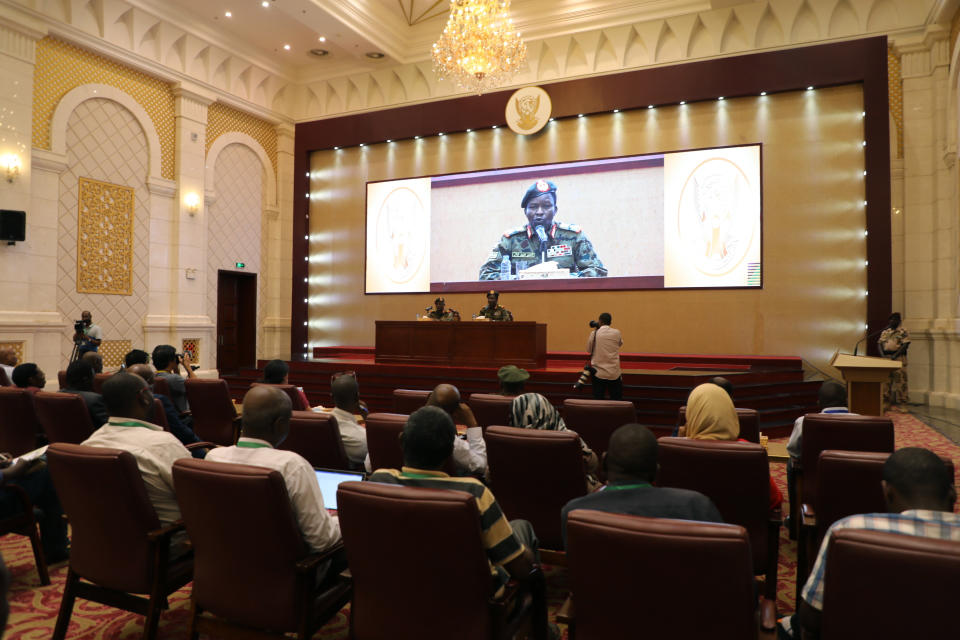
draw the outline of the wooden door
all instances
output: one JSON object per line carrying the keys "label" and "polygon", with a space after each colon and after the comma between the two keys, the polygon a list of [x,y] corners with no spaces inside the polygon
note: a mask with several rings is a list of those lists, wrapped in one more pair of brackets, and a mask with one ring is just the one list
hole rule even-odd
{"label": "wooden door", "polygon": [[218,274],[217,335],[217,366],[220,372],[236,372],[242,367],[255,367],[256,343],[256,275],[220,270]]}

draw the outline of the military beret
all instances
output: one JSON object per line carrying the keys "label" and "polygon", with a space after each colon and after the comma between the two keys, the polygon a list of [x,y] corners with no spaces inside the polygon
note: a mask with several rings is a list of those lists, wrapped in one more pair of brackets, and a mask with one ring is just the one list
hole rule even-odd
{"label": "military beret", "polygon": [[555,184],[551,181],[541,179],[529,187],[522,198],[521,208],[525,208],[530,200],[546,193],[552,194],[555,205],[556,201],[556,194],[557,188]]}
{"label": "military beret", "polygon": [[441,303],[445,303],[445,299],[443,297],[439,297],[435,299],[434,304],[437,305]]}
{"label": "military beret", "polygon": [[507,365],[500,368],[497,375],[499,380],[504,383],[516,383],[523,382],[529,379],[530,375],[526,370],[513,365]]}
{"label": "military beret", "polygon": [[495,290],[489,290],[486,295],[492,295],[498,298],[499,297],[499,293]]}

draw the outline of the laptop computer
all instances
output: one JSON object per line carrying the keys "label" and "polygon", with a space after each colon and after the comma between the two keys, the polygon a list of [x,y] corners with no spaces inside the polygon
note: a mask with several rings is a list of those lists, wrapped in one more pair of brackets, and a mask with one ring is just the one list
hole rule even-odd
{"label": "laptop computer", "polygon": [[325,508],[331,510],[336,510],[337,506],[336,497],[337,489],[340,483],[350,481],[363,481],[365,473],[361,472],[315,468],[316,477],[322,493]]}

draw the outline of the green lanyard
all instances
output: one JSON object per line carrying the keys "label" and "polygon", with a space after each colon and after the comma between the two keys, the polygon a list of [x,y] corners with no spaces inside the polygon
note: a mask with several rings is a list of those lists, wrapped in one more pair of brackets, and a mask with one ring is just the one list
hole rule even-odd
{"label": "green lanyard", "polygon": [[421,474],[406,472],[401,472],[401,476],[408,478],[441,478],[444,476],[438,476],[430,474]]}
{"label": "green lanyard", "polygon": [[269,448],[270,445],[264,443],[254,442],[238,441],[236,445],[237,447],[250,448]]}
{"label": "green lanyard", "polygon": [[150,429],[150,427],[140,422],[130,421],[126,421],[122,422],[110,422],[110,424],[114,426],[135,427],[145,428]]}
{"label": "green lanyard", "polygon": [[651,486],[650,483],[638,483],[634,484],[610,485],[607,485],[606,490],[623,490],[632,489]]}

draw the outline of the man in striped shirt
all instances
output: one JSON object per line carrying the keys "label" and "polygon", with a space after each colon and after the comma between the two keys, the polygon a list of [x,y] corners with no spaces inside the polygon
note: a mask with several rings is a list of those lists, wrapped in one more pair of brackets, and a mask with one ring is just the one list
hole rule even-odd
{"label": "man in striped shirt", "polygon": [[941,458],[929,450],[910,446],[899,450],[890,455],[883,467],[882,485],[889,512],[849,516],[834,523],[825,536],[811,574],[802,592],[802,599],[798,613],[781,621],[781,626],[789,637],[800,637],[801,626],[809,638],[819,637],[820,621],[823,599],[827,549],[834,531],[841,529],[855,529],[874,530],[921,537],[960,541],[960,515],[953,513],[956,497],[952,474]]}
{"label": "man in striped shirt", "polygon": [[524,520],[507,521],[493,495],[481,482],[471,477],[451,477],[441,470],[453,452],[456,428],[450,416],[439,407],[427,406],[412,413],[404,427],[401,438],[404,455],[403,469],[379,469],[369,477],[370,481],[416,487],[455,490],[468,493],[476,499],[482,530],[482,537],[494,580],[494,595],[499,595],[510,576],[521,581],[529,575],[536,560],[534,553],[539,545],[530,523]]}

